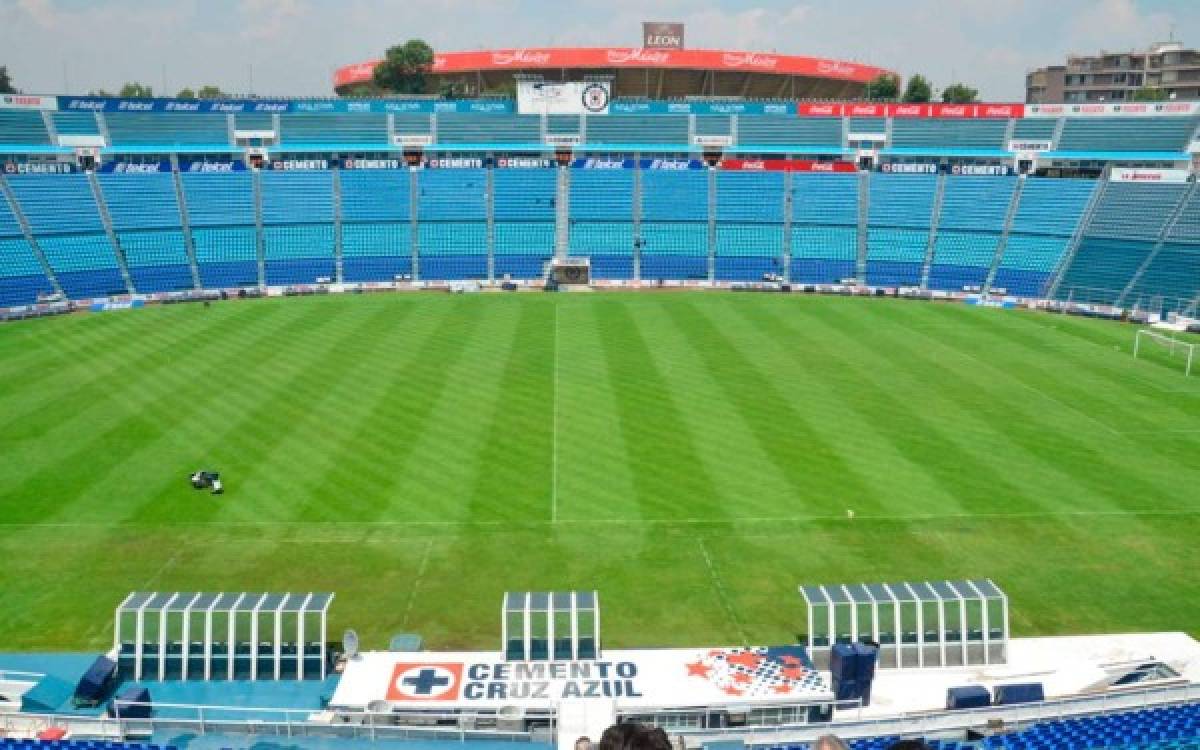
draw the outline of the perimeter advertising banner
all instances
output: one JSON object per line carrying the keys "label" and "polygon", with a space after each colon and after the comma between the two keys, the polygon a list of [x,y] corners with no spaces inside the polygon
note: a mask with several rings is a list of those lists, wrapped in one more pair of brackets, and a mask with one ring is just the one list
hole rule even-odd
{"label": "perimeter advertising banner", "polygon": [[593,115],[608,114],[610,101],[610,82],[582,82],[548,83],[528,81],[519,81],[517,92],[517,110],[519,114],[576,115],[584,114]]}
{"label": "perimeter advertising banner", "polygon": [[574,159],[571,164],[572,168],[581,169],[631,169],[638,168],[648,170],[698,170],[703,169],[705,165],[701,160],[693,159],[669,159],[661,158],[636,160],[632,159],[618,159],[599,157],[589,157]]}
{"label": "perimeter advertising banner", "polygon": [[29,174],[61,174],[72,173],[76,171],[75,165],[69,163],[53,162],[44,163],[14,162],[3,163],[3,172],[8,175]]}
{"label": "perimeter advertising banner", "polygon": [[1152,169],[1130,168],[1114,168],[1111,172],[1110,179],[1115,182],[1171,183],[1186,183],[1189,176],[1189,171],[1185,169]]}
{"label": "perimeter advertising banner", "polygon": [[924,103],[919,104],[903,103],[851,103],[802,103],[797,106],[797,114],[806,117],[867,117],[973,119],[997,119],[1022,118],[1027,108],[1022,104],[998,104],[990,103],[968,104]]}
{"label": "perimeter advertising banner", "polygon": [[684,49],[684,24],[672,22],[643,22],[643,47],[650,49]]}
{"label": "perimeter advertising banner", "polygon": [[0,109],[23,109],[46,110],[54,110],[58,108],[57,98],[52,96],[39,96],[12,94],[0,96]]}
{"label": "perimeter advertising banner", "polygon": [[729,159],[719,163],[722,170],[751,171],[780,171],[826,173],[854,173],[858,171],[856,165],[850,162],[839,161],[831,162],[823,162],[807,160],[761,159],[757,160]]}
{"label": "perimeter advertising banner", "polygon": [[1156,116],[1176,115],[1181,116],[1192,116],[1200,114],[1200,102],[1149,102],[1143,103],[1109,104],[1047,104],[1027,106],[1025,116],[1030,117],[1048,118],[1069,117]]}

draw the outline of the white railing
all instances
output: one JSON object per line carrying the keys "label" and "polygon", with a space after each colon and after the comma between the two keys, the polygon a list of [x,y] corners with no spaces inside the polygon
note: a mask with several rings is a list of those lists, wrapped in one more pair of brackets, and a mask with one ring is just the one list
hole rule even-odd
{"label": "white railing", "polygon": [[[58,714],[0,714],[0,734],[12,736],[32,736],[42,729],[61,726],[71,735],[117,739],[140,737],[167,730],[193,732],[197,734],[244,734],[274,736],[339,738],[371,741],[405,739],[464,741],[480,739],[526,743],[534,740],[531,732],[499,729],[496,722],[504,723],[503,717],[447,713],[336,712],[309,709],[255,708],[232,706],[205,706],[186,704],[142,703],[117,700],[115,704],[116,717],[94,717]],[[143,706],[153,711],[151,718],[132,718],[121,714],[136,714]]]}
{"label": "white railing", "polygon": [[833,723],[786,727],[733,728],[714,730],[676,730],[684,736],[688,747],[698,747],[704,742],[736,737],[748,744],[773,744],[811,741],[823,734],[833,733],[844,739],[889,735],[918,735],[965,730],[986,725],[990,720],[1001,720],[1009,730],[1033,723],[1091,714],[1098,715],[1200,701],[1200,684],[1188,684],[1105,692],[1101,694],[1048,700],[1042,702],[951,711],[909,712],[874,718],[834,719]]}

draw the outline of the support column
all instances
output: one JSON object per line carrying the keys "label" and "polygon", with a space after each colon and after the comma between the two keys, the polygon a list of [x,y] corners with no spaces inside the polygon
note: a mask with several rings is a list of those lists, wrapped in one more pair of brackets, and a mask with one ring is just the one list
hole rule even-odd
{"label": "support column", "polygon": [[707,257],[707,277],[710,284],[715,281],[716,249],[716,225],[717,203],[716,168],[707,167],[707,185],[708,189],[707,198],[708,208]]}
{"label": "support column", "polygon": [[334,257],[335,265],[334,281],[339,284],[343,283],[344,271],[342,225],[342,209],[340,168],[334,167],[332,171],[332,185]]}
{"label": "support column", "polygon": [[263,225],[262,198],[262,176],[260,170],[254,170],[252,174],[253,196],[254,203],[258,274],[258,284],[260,288],[266,286],[265,273],[265,237]]}
{"label": "support column", "polygon": [[860,283],[866,283],[866,276],[868,249],[868,231],[870,200],[870,172],[864,170],[859,173],[858,238],[858,251],[856,263],[856,276]]}

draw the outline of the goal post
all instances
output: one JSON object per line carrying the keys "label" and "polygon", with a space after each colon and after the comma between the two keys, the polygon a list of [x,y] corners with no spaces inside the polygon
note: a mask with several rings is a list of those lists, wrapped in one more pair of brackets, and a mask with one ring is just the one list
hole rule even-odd
{"label": "goal post", "polygon": [[1154,346],[1166,351],[1173,360],[1178,355],[1183,357],[1185,364],[1185,375],[1190,377],[1195,355],[1196,344],[1181,340],[1150,329],[1140,329],[1136,332],[1133,354],[1136,359],[1142,355],[1142,346]]}

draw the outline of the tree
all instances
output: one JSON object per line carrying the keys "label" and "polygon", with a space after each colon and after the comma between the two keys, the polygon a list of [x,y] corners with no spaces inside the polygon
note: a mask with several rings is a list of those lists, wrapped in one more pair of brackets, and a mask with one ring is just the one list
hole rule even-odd
{"label": "tree", "polygon": [[119,91],[119,96],[123,98],[149,98],[153,97],[153,89],[148,85],[135,82],[126,82]]}
{"label": "tree", "polygon": [[867,90],[867,98],[873,100],[893,100],[897,98],[899,91],[899,83],[897,77],[891,74],[883,73],[878,76],[868,83]]}
{"label": "tree", "polygon": [[197,97],[200,99],[216,99],[227,98],[228,95],[223,92],[219,87],[212,85],[203,85],[197,92]]}
{"label": "tree", "polygon": [[1160,88],[1145,86],[1134,92],[1133,100],[1140,102],[1155,102],[1167,100],[1168,96],[1166,91]]}
{"label": "tree", "polygon": [[382,89],[401,94],[417,94],[424,93],[426,86],[425,74],[432,68],[434,57],[433,49],[424,40],[412,39],[402,45],[394,46],[387,50],[384,60],[376,66],[373,76],[374,83]]}
{"label": "tree", "polygon": [[196,99],[196,93],[191,88],[185,87],[179,91],[176,95],[176,99]]}
{"label": "tree", "polygon": [[373,83],[367,82],[353,84],[347,87],[342,90],[342,96],[350,98],[364,98],[378,96],[381,92]]}
{"label": "tree", "polygon": [[921,74],[914,74],[908,81],[903,96],[903,101],[913,103],[922,103],[929,102],[932,97],[932,87],[928,80]]}
{"label": "tree", "polygon": [[16,89],[13,86],[6,66],[0,66],[0,94],[13,94],[18,93]]}
{"label": "tree", "polygon": [[944,103],[961,104],[965,104],[977,101],[978,90],[970,87],[965,84],[959,82],[948,85],[942,92],[942,99]]}

